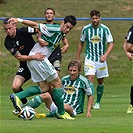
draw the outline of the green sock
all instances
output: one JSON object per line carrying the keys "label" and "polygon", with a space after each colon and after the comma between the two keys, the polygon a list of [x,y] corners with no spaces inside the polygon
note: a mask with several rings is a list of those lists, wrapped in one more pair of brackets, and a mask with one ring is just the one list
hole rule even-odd
{"label": "green sock", "polygon": [[61,115],[63,115],[65,112],[63,100],[62,95],[62,88],[55,88],[57,89],[54,88],[52,92],[53,99],[55,103],[58,108],[58,113]]}
{"label": "green sock", "polygon": [[97,98],[96,103],[100,103],[103,93],[104,89],[104,84],[100,85],[97,85]]}
{"label": "green sock", "polygon": [[22,91],[18,93],[16,93],[16,96],[20,97],[18,98],[20,99],[32,96],[37,94],[41,94],[41,89],[37,86],[31,86]]}
{"label": "green sock", "polygon": [[43,102],[41,97],[39,96],[34,97],[32,100],[30,100],[27,105],[27,106],[31,106],[32,108],[36,108]]}

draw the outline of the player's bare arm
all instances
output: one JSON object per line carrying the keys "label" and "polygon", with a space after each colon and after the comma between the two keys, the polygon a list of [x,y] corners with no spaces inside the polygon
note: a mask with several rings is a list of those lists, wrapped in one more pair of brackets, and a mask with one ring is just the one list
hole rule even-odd
{"label": "player's bare arm", "polygon": [[19,51],[17,51],[14,56],[14,57],[20,61],[24,61],[35,60],[43,60],[44,59],[44,55],[40,54],[42,53],[36,53],[38,54],[28,56],[26,55],[21,55]]}
{"label": "player's bare arm", "polygon": [[28,20],[24,20],[20,18],[11,18],[7,21],[10,23],[15,23],[20,22],[24,24],[25,25],[29,26],[33,28],[38,28],[38,23]]}
{"label": "player's bare arm", "polygon": [[66,37],[64,37],[63,36],[62,41],[64,45],[61,49],[62,53],[66,53],[69,47],[68,41]]}
{"label": "player's bare arm", "polygon": [[78,46],[77,55],[76,56],[76,60],[80,62],[80,55],[82,51],[84,43],[82,42],[80,42]]}

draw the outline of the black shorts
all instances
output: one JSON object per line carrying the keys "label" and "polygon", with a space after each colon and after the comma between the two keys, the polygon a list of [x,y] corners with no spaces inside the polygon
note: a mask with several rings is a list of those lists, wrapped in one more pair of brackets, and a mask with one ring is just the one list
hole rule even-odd
{"label": "black shorts", "polygon": [[56,71],[60,71],[60,68],[62,57],[60,45],[58,45],[52,53],[48,59],[49,59],[49,60],[52,64],[56,70]]}
{"label": "black shorts", "polygon": [[30,71],[27,66],[27,63],[24,64],[24,62],[22,66],[21,64],[16,74],[17,75],[19,75],[25,78],[25,82],[29,80],[31,78],[31,74]]}

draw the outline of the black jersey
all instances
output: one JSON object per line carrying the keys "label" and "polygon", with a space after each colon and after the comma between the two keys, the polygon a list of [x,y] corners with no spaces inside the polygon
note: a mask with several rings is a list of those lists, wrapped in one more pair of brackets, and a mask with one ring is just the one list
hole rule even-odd
{"label": "black jersey", "polygon": [[[60,45],[59,43],[51,54],[48,59],[49,59],[49,60],[57,71],[60,71],[60,67],[62,58],[61,47],[60,49]],[[53,22],[55,23],[52,24],[56,25],[57,24],[58,26],[58,23]],[[44,23],[44,24],[49,25],[49,24]],[[62,36],[65,37],[65,34]]]}
{"label": "black jersey", "polygon": [[[7,49],[7,51],[8,49],[13,56],[18,50],[22,55],[28,55],[33,46],[34,46],[35,42],[32,36],[34,34],[36,34],[36,32],[34,28],[28,27],[24,27],[20,28],[17,28],[16,31],[16,36],[13,38],[12,38],[8,36],[6,36],[4,44]],[[20,60],[20,66],[26,65],[26,61],[21,62]]]}
{"label": "black jersey", "polygon": [[126,38],[128,43],[129,43],[133,44],[133,25],[132,25],[129,30],[128,33],[127,38]]}

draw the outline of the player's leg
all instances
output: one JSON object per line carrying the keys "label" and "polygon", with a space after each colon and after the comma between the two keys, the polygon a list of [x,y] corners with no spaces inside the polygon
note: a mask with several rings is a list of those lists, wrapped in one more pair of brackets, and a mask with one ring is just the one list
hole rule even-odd
{"label": "player's leg", "polygon": [[96,102],[94,106],[94,109],[99,109],[100,107],[100,101],[101,101],[104,90],[104,78],[99,78],[101,79],[97,79],[98,84],[96,89],[97,95],[97,97]]}
{"label": "player's leg", "polygon": [[103,63],[97,62],[96,65],[96,69],[97,83],[98,83],[96,91],[97,91],[97,97],[96,102],[94,106],[94,109],[99,109],[100,107],[100,103],[103,95],[104,89],[104,78],[109,76],[108,73],[108,69],[106,61]]}
{"label": "player's leg", "polygon": [[133,84],[131,87],[130,98],[131,103],[130,101],[130,103],[133,107]]}
{"label": "player's leg", "polygon": [[[92,92],[94,96],[94,79],[96,71],[96,67],[95,62],[92,61],[87,59],[88,58],[85,58],[84,67],[84,72],[86,77],[90,80],[91,84]],[[93,107],[92,106],[92,108],[93,108]]]}
{"label": "player's leg", "polygon": [[51,81],[51,83],[53,87],[52,93],[53,97],[53,101],[54,99],[56,106],[57,104],[58,109],[58,113],[62,115],[62,113],[63,115],[65,111],[64,106],[63,100],[62,97],[63,91],[62,93],[63,89],[62,91],[62,85],[61,81],[59,77],[55,78],[55,79]]}
{"label": "player's leg", "polygon": [[133,113],[133,85],[131,86],[130,95],[130,103],[127,110],[127,113]]}
{"label": "player's leg", "polygon": [[[23,91],[22,86],[24,84],[25,80],[25,78],[20,75],[15,75],[12,85],[12,89],[14,93],[18,93],[22,91]],[[28,99],[25,98],[21,99],[21,102],[24,104],[28,103],[27,102],[27,100]]]}
{"label": "player's leg", "polygon": [[56,115],[57,118],[62,119],[75,119],[73,118],[66,112],[65,111],[64,104],[62,96],[63,92],[62,88],[62,84],[60,79],[61,78],[57,77],[55,78],[51,81],[49,82],[52,84],[53,88],[52,94],[53,98],[53,100],[55,103],[58,109],[58,113]]}
{"label": "player's leg", "polygon": [[75,117],[77,113],[76,112],[69,104],[64,104],[64,105],[66,112],[67,112],[72,116],[74,117],[74,115]]}

